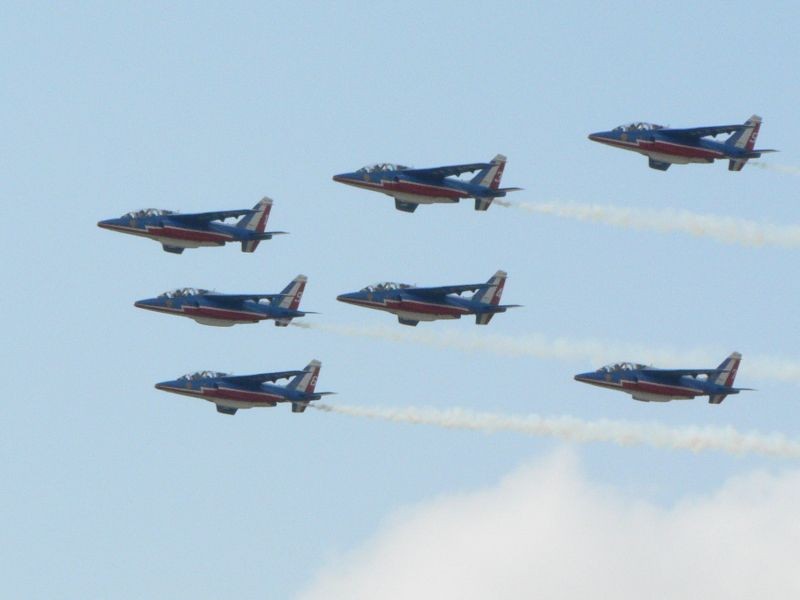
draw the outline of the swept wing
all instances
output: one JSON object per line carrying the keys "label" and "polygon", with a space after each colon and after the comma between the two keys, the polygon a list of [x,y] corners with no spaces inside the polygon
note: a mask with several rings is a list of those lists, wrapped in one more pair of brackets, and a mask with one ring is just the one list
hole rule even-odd
{"label": "swept wing", "polygon": [[295,370],[291,371],[287,371],[237,376],[225,376],[218,378],[218,381],[222,381],[237,384],[242,384],[251,383],[256,384],[266,382],[274,382],[280,379],[284,379],[305,373],[307,372],[303,370]]}
{"label": "swept wing", "polygon": [[472,163],[468,164],[454,165],[422,169],[407,169],[402,172],[406,174],[417,177],[431,179],[442,179],[449,176],[457,176],[466,172],[472,172],[491,167],[492,165],[488,163]]}
{"label": "swept wing", "polygon": [[216,220],[223,220],[228,218],[237,217],[255,212],[250,209],[241,209],[239,210],[217,211],[200,213],[186,214],[173,214],[169,215],[169,219],[185,223],[188,225],[195,224],[201,225]]}
{"label": "swept wing", "polygon": [[257,301],[263,299],[270,300],[287,297],[285,294],[208,294],[204,296],[204,298],[216,304],[220,305],[237,303],[249,300]]}
{"label": "swept wing", "polygon": [[406,290],[409,293],[432,298],[439,297],[443,297],[450,294],[459,294],[464,292],[473,291],[473,292],[487,284],[481,283],[479,284],[473,284],[457,285],[433,287],[425,287],[413,288]]}
{"label": "swept wing", "polygon": [[709,136],[715,136],[721,134],[732,133],[746,129],[753,126],[745,124],[739,124],[735,125],[711,126],[677,129],[665,129],[657,132],[669,136],[692,137],[697,138]]}

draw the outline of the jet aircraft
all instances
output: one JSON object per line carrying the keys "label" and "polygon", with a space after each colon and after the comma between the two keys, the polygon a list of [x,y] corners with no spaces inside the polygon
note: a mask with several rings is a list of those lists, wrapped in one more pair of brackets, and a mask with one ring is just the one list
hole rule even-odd
{"label": "jet aircraft", "polygon": [[693,399],[698,396],[709,396],[709,404],[719,404],[730,394],[735,394],[751,388],[732,388],[741,359],[741,354],[734,352],[715,369],[661,369],[633,363],[619,363],[603,367],[596,371],[578,374],[574,378],[578,381],[631,394],[633,399],[646,402],[666,402],[672,400],[682,400]]}
{"label": "jet aircraft", "polygon": [[230,326],[242,323],[255,323],[267,319],[273,319],[276,326],[286,327],[295,318],[307,315],[298,309],[307,280],[305,275],[299,275],[286,286],[280,294],[221,294],[202,289],[184,288],[164,293],[155,298],[136,301],[134,306],[145,309],[173,315],[188,317],[201,324],[216,326]]}
{"label": "jet aircraft", "polygon": [[[405,212],[414,212],[420,204],[447,203],[456,203],[463,198],[475,198],[475,210],[486,211],[495,198],[504,197],[507,192],[516,191],[522,188],[499,188],[507,157],[498,154],[490,163],[475,163],[418,169],[385,163],[366,167],[354,172],[338,174],[333,176],[334,181],[386,194],[394,198],[396,209]],[[462,173],[479,171],[469,182],[458,178]]]}
{"label": "jet aircraft", "polygon": [[[648,156],[650,168],[665,171],[673,164],[710,163],[718,159],[728,159],[730,171],[740,171],[750,158],[760,158],[762,153],[777,151],[768,149],[753,149],[763,119],[754,115],[743,124],[739,125],[707,126],[679,129],[646,123],[634,123],[617,127],[610,131],[593,133],[588,136],[591,140],[627,150],[635,151]],[[725,133],[732,134],[723,142],[707,139]]]}
{"label": "jet aircraft", "polygon": [[[308,407],[309,403],[333,392],[314,392],[321,366],[319,360],[313,360],[302,370],[287,371],[238,376],[209,371],[203,371],[187,375],[175,380],[158,383],[154,386],[160,390],[199,398],[215,403],[218,412],[231,415],[235,414],[237,410],[255,407],[273,407],[280,403],[289,402],[292,406],[292,412],[301,413]],[[288,385],[282,386],[273,383],[282,379],[290,379]]]}
{"label": "jet aircraft", "polygon": [[[520,305],[499,305],[507,274],[503,271],[497,271],[486,283],[479,284],[454,285],[438,287],[415,287],[407,284],[393,283],[383,283],[369,286],[357,292],[339,295],[336,299],[342,302],[389,312],[396,314],[399,322],[404,325],[415,326],[421,321],[431,321],[441,319],[457,319],[464,315],[475,315],[477,324],[486,325],[496,313],[504,312],[509,308]],[[475,293],[469,298],[462,298],[460,294],[471,291]]]}
{"label": "jet aircraft", "polygon": [[[166,252],[180,254],[187,248],[194,248],[202,246],[221,246],[229,242],[241,242],[242,252],[254,252],[260,241],[271,239],[273,235],[287,233],[280,231],[264,232],[273,202],[265,197],[251,209],[246,209],[187,214],[180,214],[172,211],[159,209],[148,209],[131,212],[119,218],[105,220],[98,222],[98,226],[105,229],[146,237],[161,243]],[[233,217],[242,217],[234,226],[220,222]]]}

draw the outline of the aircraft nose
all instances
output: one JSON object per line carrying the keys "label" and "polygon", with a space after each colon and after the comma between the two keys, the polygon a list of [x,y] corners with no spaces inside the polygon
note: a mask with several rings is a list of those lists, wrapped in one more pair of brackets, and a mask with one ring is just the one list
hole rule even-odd
{"label": "aircraft nose", "polygon": [[593,378],[594,373],[579,373],[574,376],[574,380],[581,382],[590,382]]}
{"label": "aircraft nose", "polygon": [[346,294],[342,294],[338,295],[336,299],[341,302],[348,303],[353,303],[354,300],[357,294],[353,293],[344,293]]}
{"label": "aircraft nose", "polygon": [[146,299],[144,300],[139,300],[134,302],[134,306],[138,308],[148,309],[154,307],[158,302],[154,299]]}

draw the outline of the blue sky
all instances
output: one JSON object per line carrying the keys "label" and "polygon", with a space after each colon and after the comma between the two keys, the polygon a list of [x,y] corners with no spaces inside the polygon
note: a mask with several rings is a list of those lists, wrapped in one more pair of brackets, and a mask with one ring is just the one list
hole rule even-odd
{"label": "blue sky", "polygon": [[[797,176],[749,167],[731,174],[724,164],[677,166],[664,174],[647,168],[645,158],[588,142],[586,134],[638,119],[678,126],[741,122],[755,112],[765,118],[758,145],[782,150],[763,161],[798,167],[796,4],[774,1],[768,11],[745,2],[499,4],[378,2],[286,5],[11,4],[0,27],[3,135],[0,175],[8,226],[2,241],[7,372],[11,374],[2,434],[3,581],[12,595],[31,597],[292,597],[314,585],[318,572],[370,541],[406,507],[494,486],[505,476],[564,451],[558,442],[509,434],[487,435],[368,421],[310,411],[299,417],[284,407],[220,416],[210,404],[156,392],[153,383],[202,368],[243,373],[299,368],[315,357],[323,362],[319,388],[338,392],[332,403],[402,407],[407,405],[651,421],[674,425],[727,425],[799,436],[795,384],[749,377],[748,356],[797,359],[795,249],[728,245],[685,235],[623,230],[496,207],[477,214],[470,205],[421,207],[413,216],[396,212],[389,198],[334,184],[330,175],[383,161],[424,166],[485,160],[500,152],[510,157],[503,184],[524,187],[515,200],[583,202],[656,209],[671,208],[780,224],[797,222]],[[598,366],[585,361],[512,358],[268,325],[210,328],[133,309],[132,302],[179,286],[276,293],[298,272],[310,276],[302,307],[322,313],[309,322],[396,326],[390,316],[337,303],[334,296],[383,279],[433,285],[486,280],[499,267],[510,272],[504,300],[524,305],[478,330],[471,320],[420,324],[430,331],[544,336],[630,343],[653,349],[741,351],[745,356],[737,383],[759,389],[713,408],[701,401],[652,405],[572,382],[572,374]],[[693,497],[714,495],[732,478],[793,473],[792,466],[772,460],[591,444],[571,449],[581,481],[666,510]],[[190,212],[251,206],[265,194],[275,199],[269,227],[291,232],[247,255],[232,247],[165,254],[155,243],[99,230],[96,221],[150,206]],[[649,361],[649,356],[609,356],[606,361]]]}

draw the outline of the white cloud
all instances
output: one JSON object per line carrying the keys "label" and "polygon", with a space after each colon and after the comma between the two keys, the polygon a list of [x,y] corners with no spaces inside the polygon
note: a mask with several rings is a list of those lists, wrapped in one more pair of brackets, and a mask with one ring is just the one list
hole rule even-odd
{"label": "white cloud", "polygon": [[557,598],[562,599],[610,598],[621,600],[702,598],[707,599],[800,598],[800,581],[796,553],[800,545],[800,522],[796,516],[800,501],[800,471],[774,475],[757,472],[734,478],[710,496],[687,496],[667,509],[587,480],[571,455],[560,453],[536,466],[521,468],[488,489],[444,497],[399,511],[364,546],[322,568],[309,588],[298,596],[303,600],[433,598],[441,600]]}

